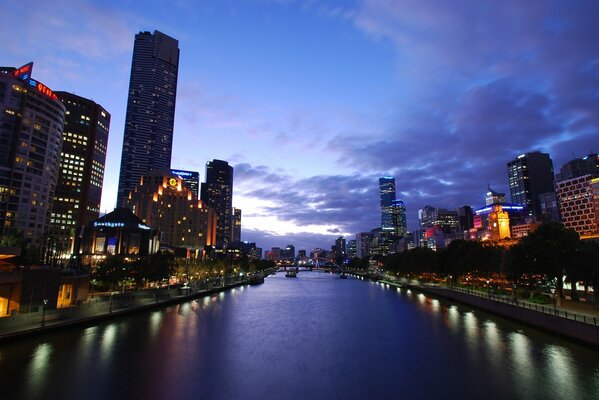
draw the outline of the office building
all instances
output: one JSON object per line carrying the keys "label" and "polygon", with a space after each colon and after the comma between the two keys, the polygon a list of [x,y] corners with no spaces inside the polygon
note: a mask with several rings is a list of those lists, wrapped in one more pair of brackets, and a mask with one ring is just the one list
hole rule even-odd
{"label": "office building", "polygon": [[225,248],[231,240],[231,218],[232,204],[233,182],[233,168],[225,161],[215,160],[206,163],[205,182],[201,184],[201,199],[205,205],[215,210],[217,216],[216,247],[217,252]]}
{"label": "office building", "polygon": [[334,251],[336,258],[346,258],[347,254],[346,245],[346,239],[341,236],[336,239],[334,247]]}
{"label": "office building", "polygon": [[63,143],[60,162],[60,168],[51,215],[48,252],[53,262],[63,263],[71,257],[73,240],[78,229],[99,217],[101,199],[110,122],[110,114],[100,105],[91,100],[66,92],[56,92],[66,109],[63,134]]}
{"label": "office building", "polygon": [[396,229],[393,224],[393,203],[396,199],[395,182],[394,177],[387,176],[385,177],[379,178],[380,200],[381,216],[381,229],[384,231],[392,232]]}
{"label": "office building", "polygon": [[233,208],[232,218],[231,237],[231,241],[235,243],[236,242],[240,242],[241,240],[241,222],[242,210],[237,208]]}
{"label": "office building", "polygon": [[347,244],[347,257],[350,259],[356,258],[357,256],[357,240],[355,239],[351,239],[353,240],[349,240]]}
{"label": "office building", "polygon": [[117,206],[125,206],[128,195],[139,184],[141,177],[151,170],[170,170],[177,86],[179,55],[178,41],[158,31],[153,32],[141,32],[135,36],[128,96],[117,199]]}
{"label": "office building", "polygon": [[48,230],[59,172],[60,158],[65,112],[65,107],[54,92],[41,82],[32,78],[33,62],[19,68],[7,67],[0,68],[0,235],[22,233],[26,242],[38,246],[45,244],[43,239]]}
{"label": "office building", "polygon": [[559,181],[570,179],[589,174],[594,175],[599,175],[599,155],[596,153],[592,153],[581,158],[574,159],[564,164],[560,169],[559,173],[556,174],[556,180]]}
{"label": "office building", "polygon": [[394,230],[394,235],[399,238],[405,236],[407,233],[407,225],[406,208],[405,203],[401,200],[394,200],[392,203],[392,219]]}
{"label": "office building", "polygon": [[485,203],[487,206],[499,203],[504,203],[506,202],[506,198],[505,193],[495,191],[488,186],[488,188],[485,197]]}
{"label": "office building", "polygon": [[548,154],[537,151],[520,155],[515,159],[507,163],[507,167],[511,199],[512,203],[524,205],[528,208],[529,215],[538,220],[542,220],[542,214],[539,196],[544,193],[555,192],[555,181],[552,161]]}
{"label": "office building", "polygon": [[562,222],[566,228],[574,229],[583,239],[590,238],[599,238],[599,175],[593,174],[586,174],[584,175],[564,180],[557,182],[557,194],[559,201],[560,211],[562,218]]}
{"label": "office building", "polygon": [[473,216],[474,212],[472,207],[466,205],[457,209],[458,214],[459,226],[460,231],[466,231],[473,228]]}
{"label": "office building", "polygon": [[192,191],[196,197],[196,198],[200,199],[199,188],[199,172],[195,171],[189,171],[177,169],[171,169],[170,172],[175,176],[181,178],[185,187]]}
{"label": "office building", "polygon": [[363,232],[356,234],[356,256],[361,259],[365,258],[370,256],[370,247],[372,238],[372,234],[369,232]]}

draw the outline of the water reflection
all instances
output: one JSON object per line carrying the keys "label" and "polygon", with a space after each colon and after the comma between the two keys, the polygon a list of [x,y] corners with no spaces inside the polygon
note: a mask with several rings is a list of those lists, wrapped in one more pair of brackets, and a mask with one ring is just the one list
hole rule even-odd
{"label": "water reflection", "polygon": [[[397,398],[396,385],[401,386],[401,398],[502,398],[554,398],[591,399],[599,390],[599,352],[568,343],[526,327],[485,313],[408,290],[394,290],[386,284],[366,283],[358,279],[341,281],[334,275],[305,272],[295,280],[272,276],[262,286],[243,288],[150,312],[136,314],[88,328],[61,331],[43,343],[25,340],[20,346],[0,346],[0,387],[12,389],[6,382],[25,380],[21,386],[23,392],[3,392],[1,398],[41,397],[58,398],[63,393],[53,384],[67,375],[79,383],[71,388],[73,398],[118,398],[123,390],[133,398],[277,398],[294,399],[317,398]],[[435,376],[435,385],[411,385],[412,382],[428,382]]]}

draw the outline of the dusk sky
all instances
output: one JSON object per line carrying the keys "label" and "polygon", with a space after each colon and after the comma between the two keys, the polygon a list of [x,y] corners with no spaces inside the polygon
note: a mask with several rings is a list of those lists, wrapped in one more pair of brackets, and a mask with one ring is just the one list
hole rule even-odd
{"label": "dusk sky", "polygon": [[378,177],[395,175],[398,197],[406,201],[409,229],[417,228],[417,210],[427,204],[437,207],[482,206],[488,182],[494,190],[508,192],[506,163],[521,153],[538,150],[550,153],[556,172],[565,161],[599,150],[599,1],[470,0],[409,1],[393,0],[320,1],[266,0],[146,1],[32,0],[25,3],[12,0],[0,0],[0,65],[16,67],[34,61],[33,76],[54,90],[68,91],[94,100],[110,111],[112,118],[101,211],[110,211],[115,207],[134,34],[140,31],[160,31],[179,40],[180,59],[172,167],[198,171],[204,181],[206,161],[223,158],[235,167],[233,205],[242,209],[242,237],[266,249],[291,243],[298,249],[329,248],[340,234],[353,239],[356,233],[380,226]]}

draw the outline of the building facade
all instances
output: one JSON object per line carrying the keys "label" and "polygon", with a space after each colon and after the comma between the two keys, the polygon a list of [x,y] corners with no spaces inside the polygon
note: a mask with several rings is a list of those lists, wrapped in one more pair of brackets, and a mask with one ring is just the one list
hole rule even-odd
{"label": "building facade", "polygon": [[42,83],[32,78],[33,62],[19,68],[6,67],[0,69],[0,235],[11,233],[22,233],[27,242],[37,246],[45,245],[44,237],[47,235],[59,172],[60,159],[65,112],[65,108],[55,93]]}
{"label": "building facade", "polygon": [[231,240],[231,222],[233,183],[233,168],[226,161],[218,160],[214,160],[206,163],[205,181],[201,186],[201,200],[207,206],[215,210],[217,218],[216,241],[215,245],[218,252],[225,248]]}
{"label": "building facade", "polygon": [[380,208],[381,210],[381,229],[384,231],[393,232],[395,229],[393,223],[393,203],[396,199],[395,182],[394,177],[386,176],[379,179]]}
{"label": "building facade", "polygon": [[93,101],[67,92],[56,92],[66,109],[58,184],[56,188],[50,223],[48,254],[54,261],[59,260],[65,261],[69,259],[72,252],[72,244],[78,228],[86,225],[99,217],[101,199],[110,122],[110,115],[104,108]]}
{"label": "building facade", "polygon": [[580,234],[581,238],[592,238],[599,237],[599,177],[593,174],[587,174],[570,179],[562,180],[557,183],[557,196],[558,196],[563,225],[567,228],[573,229]]}
{"label": "building facade", "polygon": [[163,246],[187,248],[189,257],[203,257],[207,246],[214,246],[216,231],[216,218],[214,210],[207,207],[195,196],[191,190],[184,186],[183,180],[179,177],[163,171],[152,171],[142,178],[140,185],[131,194],[127,205],[138,218],[145,224],[160,230],[161,234],[160,240]]}
{"label": "building facade", "polygon": [[513,160],[507,163],[507,168],[511,199],[512,203],[517,204],[525,205],[529,211],[529,215],[535,217],[538,221],[542,220],[542,213],[539,195],[550,192],[555,192],[555,182],[553,164],[549,154],[538,152],[531,152],[520,155]]}
{"label": "building facade", "polygon": [[177,86],[179,55],[178,41],[158,31],[153,32],[141,32],[135,36],[125,123],[117,199],[117,206],[125,206],[129,192],[133,191],[143,175],[152,170],[170,170]]}
{"label": "building facade", "polygon": [[241,224],[242,210],[237,208],[233,208],[232,218],[231,237],[231,241],[234,242],[240,242],[241,240]]}

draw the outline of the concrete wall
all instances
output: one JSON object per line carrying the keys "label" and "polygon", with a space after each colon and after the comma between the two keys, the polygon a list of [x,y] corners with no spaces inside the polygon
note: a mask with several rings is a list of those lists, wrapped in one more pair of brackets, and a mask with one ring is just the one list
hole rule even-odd
{"label": "concrete wall", "polygon": [[576,321],[510,304],[504,303],[443,288],[425,287],[414,287],[414,289],[476,307],[532,326],[540,329],[592,345],[599,348],[599,326],[592,325],[587,323]]}

